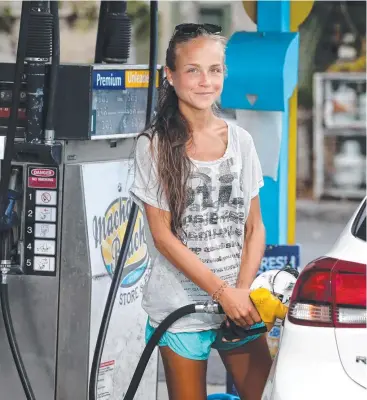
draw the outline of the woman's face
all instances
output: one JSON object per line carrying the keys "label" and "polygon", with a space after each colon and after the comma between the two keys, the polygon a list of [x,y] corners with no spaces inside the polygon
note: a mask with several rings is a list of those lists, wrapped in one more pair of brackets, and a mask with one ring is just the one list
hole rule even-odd
{"label": "woman's face", "polygon": [[176,58],[175,71],[166,70],[168,80],[174,87],[179,100],[189,106],[198,110],[204,110],[210,108],[215,101],[220,95],[222,91],[224,78],[224,49],[222,43],[213,39],[205,37],[199,37],[176,46]]}

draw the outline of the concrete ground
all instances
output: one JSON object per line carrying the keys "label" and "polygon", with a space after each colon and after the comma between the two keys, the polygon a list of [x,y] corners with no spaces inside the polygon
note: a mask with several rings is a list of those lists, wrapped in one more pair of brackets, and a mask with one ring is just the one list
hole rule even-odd
{"label": "concrete ground", "polygon": [[[341,201],[323,202],[317,202],[306,200],[297,200],[297,207],[296,242],[301,245],[301,266],[305,266],[309,262],[315,258],[323,255],[330,249],[357,207],[359,202],[345,202]],[[213,350],[209,359],[207,379],[208,383],[208,394],[215,393],[225,393],[226,374],[225,370],[219,357],[217,352]],[[168,397],[162,365],[160,361],[159,368],[159,375],[158,396],[157,400],[168,400]]]}

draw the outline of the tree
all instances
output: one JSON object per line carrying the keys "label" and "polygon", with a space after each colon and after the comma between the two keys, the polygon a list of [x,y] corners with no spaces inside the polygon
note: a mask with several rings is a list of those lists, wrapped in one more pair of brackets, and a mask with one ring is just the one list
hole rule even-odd
{"label": "tree", "polygon": [[5,5],[0,12],[0,32],[4,32],[9,35],[12,32],[13,26],[16,20],[17,19],[13,16],[11,7],[9,5]]}

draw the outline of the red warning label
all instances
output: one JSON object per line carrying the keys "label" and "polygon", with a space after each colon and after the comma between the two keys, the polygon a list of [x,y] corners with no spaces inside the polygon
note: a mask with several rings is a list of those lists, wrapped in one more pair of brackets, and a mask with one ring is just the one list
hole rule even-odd
{"label": "red warning label", "polygon": [[57,178],[55,169],[47,168],[30,168],[28,178],[28,187],[33,188],[57,189]]}

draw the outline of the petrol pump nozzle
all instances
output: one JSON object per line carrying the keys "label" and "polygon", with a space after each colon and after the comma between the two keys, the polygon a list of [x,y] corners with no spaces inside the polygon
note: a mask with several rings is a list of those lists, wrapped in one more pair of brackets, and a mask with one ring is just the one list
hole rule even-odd
{"label": "petrol pump nozzle", "polygon": [[262,320],[267,326],[269,331],[270,331],[276,319],[284,320],[288,311],[288,307],[284,304],[266,288],[258,288],[251,292],[250,297],[256,308]]}
{"label": "petrol pump nozzle", "polygon": [[[256,288],[250,292],[250,297],[260,316],[262,321],[269,327],[274,323],[276,319],[285,319],[288,309],[288,307],[284,304],[266,288]],[[220,304],[216,303],[196,303],[195,306],[195,313],[206,313],[223,314],[224,311]]]}

